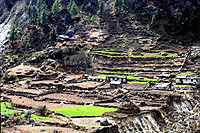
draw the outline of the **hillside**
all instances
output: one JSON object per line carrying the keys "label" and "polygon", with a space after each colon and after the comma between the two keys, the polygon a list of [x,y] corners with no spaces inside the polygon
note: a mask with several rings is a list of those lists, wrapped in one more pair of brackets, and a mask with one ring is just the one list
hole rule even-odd
{"label": "hillside", "polygon": [[1,128],[3,132],[17,131],[22,132],[91,132],[99,133],[138,132],[194,132],[198,133],[200,130],[200,109],[199,105],[200,73],[200,2],[197,0],[190,1],[162,0],[154,0],[150,1],[142,0],[15,0],[0,0],[0,80],[1,102]]}

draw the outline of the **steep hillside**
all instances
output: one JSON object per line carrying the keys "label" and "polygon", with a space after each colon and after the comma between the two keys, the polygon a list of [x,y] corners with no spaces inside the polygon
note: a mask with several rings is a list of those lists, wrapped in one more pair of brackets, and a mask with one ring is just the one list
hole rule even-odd
{"label": "steep hillside", "polygon": [[91,132],[99,133],[140,132],[194,132],[198,133],[200,130],[200,109],[199,105],[200,69],[200,2],[196,0],[191,1],[163,0],[64,0],[0,0],[0,82],[1,102],[1,128],[3,132],[10,132],[14,131],[27,132]]}

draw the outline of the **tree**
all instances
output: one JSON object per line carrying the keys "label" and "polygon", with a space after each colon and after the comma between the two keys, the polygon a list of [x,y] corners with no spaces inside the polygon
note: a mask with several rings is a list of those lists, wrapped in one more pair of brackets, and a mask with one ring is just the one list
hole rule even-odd
{"label": "tree", "polygon": [[59,0],[59,4],[60,3],[63,5],[67,5],[67,0]]}
{"label": "tree", "polygon": [[72,14],[67,13],[66,15],[65,13],[64,20],[64,21],[66,25],[70,24],[72,20],[71,15]]}
{"label": "tree", "polygon": [[98,9],[97,13],[100,17],[102,15],[104,8],[104,0],[98,0]]}
{"label": "tree", "polygon": [[44,10],[42,10],[40,17],[40,24],[43,26],[47,26],[48,25],[47,21],[48,19],[47,16],[48,18],[46,11]]}
{"label": "tree", "polygon": [[60,11],[58,3],[58,0],[56,0],[53,5],[51,11],[53,15],[53,16],[57,18],[59,11]]}
{"label": "tree", "polygon": [[74,0],[70,0],[70,2],[68,4],[67,9],[73,17],[75,15],[79,12],[79,9]]}
{"label": "tree", "polygon": [[52,28],[49,36],[49,40],[54,41],[58,40],[57,39],[57,35],[58,36],[56,31],[55,28]]}
{"label": "tree", "polygon": [[90,1],[85,7],[85,10],[88,11],[90,10],[92,6]]}
{"label": "tree", "polygon": [[127,8],[126,1],[124,0],[115,0],[114,3],[114,7],[113,7],[116,11],[116,13],[124,13],[128,11],[128,6]]}
{"label": "tree", "polygon": [[9,39],[11,41],[15,40],[17,36],[18,28],[18,19],[14,20],[11,26],[10,34]]}
{"label": "tree", "polygon": [[38,22],[38,10],[37,6],[32,6],[31,17],[32,18],[30,18],[32,23],[35,24],[39,23]]}

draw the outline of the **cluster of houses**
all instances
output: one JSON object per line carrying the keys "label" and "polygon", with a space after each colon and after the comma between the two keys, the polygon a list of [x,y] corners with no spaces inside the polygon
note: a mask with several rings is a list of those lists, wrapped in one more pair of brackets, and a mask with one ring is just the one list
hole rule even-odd
{"label": "cluster of houses", "polygon": [[88,76],[88,80],[91,81],[101,82],[105,82],[110,84],[110,88],[112,89],[121,88],[122,86],[122,84],[126,84],[127,82],[127,77],[126,76],[114,75],[107,75],[106,77],[102,77]]}
{"label": "cluster of houses", "polygon": [[163,73],[157,76],[161,79],[165,79],[163,78],[168,79],[175,78],[176,80],[176,84],[189,85],[195,85],[200,83],[200,77],[196,76],[192,76],[180,75],[176,75],[178,76],[171,74],[167,74]]}
{"label": "cluster of houses", "polygon": [[[190,76],[180,75],[176,75],[163,73],[159,75],[158,74],[158,78],[163,82],[148,82],[146,88],[150,88],[162,90],[173,90],[174,88],[173,84],[172,83],[171,79],[175,79],[177,85],[193,85],[197,87],[200,86],[200,77],[196,76]],[[121,88],[122,86],[122,84],[127,84],[127,76],[115,75],[106,75],[108,76],[104,77],[88,76],[87,79],[90,81],[103,82],[108,83],[110,84],[110,88],[112,89]]]}

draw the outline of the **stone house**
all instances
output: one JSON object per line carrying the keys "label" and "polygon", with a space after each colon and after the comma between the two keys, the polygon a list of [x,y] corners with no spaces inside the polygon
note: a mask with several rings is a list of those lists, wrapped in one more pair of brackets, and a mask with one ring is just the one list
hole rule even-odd
{"label": "stone house", "polygon": [[114,75],[107,75],[106,77],[106,81],[109,83],[113,81],[117,81],[121,83],[122,84],[126,84],[127,82],[127,77],[126,76]]}
{"label": "stone house", "polygon": [[191,85],[195,85],[200,83],[200,77],[187,76],[183,75],[178,75],[176,78],[176,83],[179,84]]}

